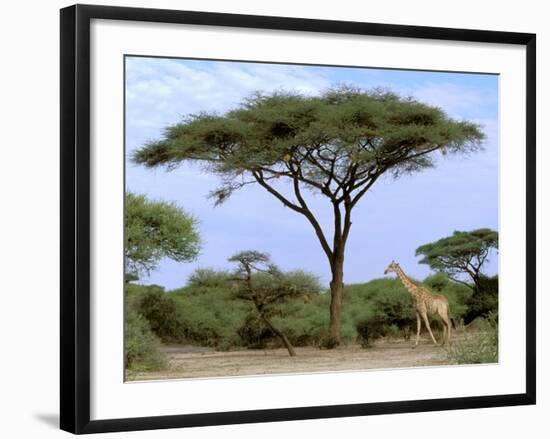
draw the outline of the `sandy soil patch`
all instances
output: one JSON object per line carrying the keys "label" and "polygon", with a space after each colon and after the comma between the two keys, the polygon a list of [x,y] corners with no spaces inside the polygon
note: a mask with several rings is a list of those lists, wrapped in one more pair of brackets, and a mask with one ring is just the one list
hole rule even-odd
{"label": "sandy soil patch", "polygon": [[164,346],[163,349],[168,358],[168,368],[159,371],[138,373],[128,378],[132,381],[139,380],[160,380],[165,379],[232,376],[321,372],[370,369],[433,366],[450,364],[444,348],[434,345],[423,339],[417,348],[413,348],[414,342],[401,340],[383,340],[378,342],[371,348],[365,349],[355,345],[329,350],[308,347],[296,348],[297,357],[290,357],[285,349],[245,350],[226,352],[219,352],[203,348],[184,346]]}

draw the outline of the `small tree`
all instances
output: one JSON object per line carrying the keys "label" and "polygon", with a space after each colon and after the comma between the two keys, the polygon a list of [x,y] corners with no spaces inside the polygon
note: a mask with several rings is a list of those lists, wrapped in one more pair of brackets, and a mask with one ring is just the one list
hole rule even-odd
{"label": "small tree", "polygon": [[[191,115],[182,122],[166,128],[163,139],[148,143],[134,153],[133,160],[148,167],[164,166],[173,169],[185,161],[202,163],[208,171],[219,175],[223,184],[211,194],[219,205],[235,191],[250,184],[257,184],[281,202],[284,206],[301,215],[310,223],[328,260],[331,273],[331,290],[329,335],[335,347],[340,340],[344,279],[344,264],[345,250],[352,223],[352,210],[382,175],[398,176],[418,172],[434,165],[433,152],[460,154],[479,150],[484,135],[475,123],[450,119],[440,108],[427,105],[410,98],[403,98],[393,93],[379,90],[367,91],[345,86],[329,90],[319,96],[306,96],[295,93],[278,92],[268,95],[258,93],[245,100],[240,107],[223,115],[203,113]],[[306,190],[323,195],[329,201],[333,214],[331,231],[324,229],[307,202]],[[291,194],[287,193],[276,183],[278,179],[289,182]]]}
{"label": "small tree", "polygon": [[196,220],[173,203],[158,201],[150,201],[143,195],[139,195],[128,192],[125,199],[125,254],[126,280],[137,280],[140,273],[148,273],[157,267],[159,261],[164,257],[180,262],[193,260],[198,254],[200,247],[200,238],[196,226]]}
{"label": "small tree", "polygon": [[[429,265],[433,270],[445,273],[454,281],[465,285],[478,292],[482,290],[483,275],[482,271],[483,265],[487,262],[491,251],[498,249],[498,232],[484,228],[471,231],[455,231],[452,236],[446,237],[432,243],[426,244],[417,248],[416,255],[423,256],[420,263]],[[473,283],[465,282],[464,277],[469,278]]]}
{"label": "small tree", "polygon": [[276,305],[296,297],[318,294],[321,288],[317,279],[313,276],[298,272],[282,273],[271,261],[267,254],[255,251],[243,251],[232,256],[229,260],[238,264],[234,279],[236,282],[234,286],[235,290],[234,297],[252,302],[260,318],[265,324],[281,341],[288,351],[290,356],[296,356],[295,351],[287,336],[271,322],[271,317],[277,312]]}

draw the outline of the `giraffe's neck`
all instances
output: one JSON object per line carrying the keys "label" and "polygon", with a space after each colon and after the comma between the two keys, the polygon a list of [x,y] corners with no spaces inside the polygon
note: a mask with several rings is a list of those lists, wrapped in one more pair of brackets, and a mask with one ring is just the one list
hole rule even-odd
{"label": "giraffe's neck", "polygon": [[417,297],[416,285],[411,281],[400,267],[398,267],[396,272],[402,283],[409,293],[415,298]]}

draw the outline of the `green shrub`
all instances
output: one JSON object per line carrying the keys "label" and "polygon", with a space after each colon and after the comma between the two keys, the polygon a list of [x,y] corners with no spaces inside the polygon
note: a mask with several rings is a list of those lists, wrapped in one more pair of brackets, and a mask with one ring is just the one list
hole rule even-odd
{"label": "green shrub", "polygon": [[125,324],[124,328],[125,346],[125,367],[127,372],[134,372],[146,370],[154,370],[159,369],[165,366],[165,359],[159,349],[160,345],[160,341],[152,332],[146,319],[137,312],[133,306],[126,306],[125,313]]}
{"label": "green shrub", "polygon": [[238,329],[243,325],[247,315],[252,311],[251,305],[247,303],[242,303],[232,300],[231,292],[226,287],[186,287],[169,293],[176,303],[176,317],[182,329],[184,339],[189,343],[212,347],[222,350],[226,350],[235,347],[244,346],[238,333]]}
{"label": "green shrub", "polygon": [[215,270],[211,268],[199,268],[194,271],[188,278],[188,287],[211,288],[227,287],[229,283],[231,278],[231,274],[227,271],[219,270]]}
{"label": "green shrub", "polygon": [[[208,269],[201,269],[194,272],[188,286],[168,292],[157,286],[145,286],[129,283],[126,287],[127,298],[141,315],[145,317],[149,326],[163,341],[201,345],[221,350],[240,348],[262,348],[282,345],[258,319],[251,301],[235,300],[235,287],[228,272]],[[362,284],[345,285],[341,327],[341,344],[358,343],[366,345],[381,337],[403,337],[407,340],[416,330],[416,318],[412,299],[399,280],[394,278],[381,278]],[[318,294],[316,285],[311,294],[304,297],[291,298],[283,303],[273,304],[270,314],[273,324],[287,336],[292,345],[326,347],[328,336],[330,295],[327,290]],[[457,322],[464,318],[472,293],[469,288],[451,281],[442,273],[425,278],[423,284],[435,293],[445,295],[449,301],[452,315]],[[290,273],[293,283],[311,283],[310,278],[300,271]],[[437,318],[432,321],[432,328],[436,331],[441,329]]]}
{"label": "green shrub", "polygon": [[241,327],[237,328],[237,333],[242,341],[243,345],[251,349],[264,349],[269,341],[273,339],[274,335],[273,333],[255,313],[247,315],[247,316]]}
{"label": "green shrub", "polygon": [[464,321],[467,325],[469,323],[478,317],[486,317],[497,312],[498,310],[498,276],[492,277],[482,277],[479,282],[479,288],[473,291],[473,292],[466,304],[467,306],[467,311],[464,317]]}
{"label": "green shrub", "polygon": [[153,286],[146,286],[138,295],[134,296],[135,306],[138,312],[147,320],[152,331],[157,336],[164,342],[183,342],[185,338],[184,329],[177,316],[176,307],[176,303],[169,293],[165,293],[163,287]]}
{"label": "green shrub", "polygon": [[487,319],[476,318],[476,328],[466,331],[464,340],[456,342],[447,348],[447,353],[449,360],[456,364],[481,364],[498,362],[498,324],[496,316],[489,312]]}
{"label": "green shrub", "polygon": [[320,342],[319,347],[321,349],[333,349],[337,347],[338,345],[337,341],[332,337],[329,337],[328,334],[324,336]]}
{"label": "green shrub", "polygon": [[272,318],[275,325],[283,331],[294,346],[320,346],[321,342],[328,334],[329,315],[328,310],[327,294],[320,294],[305,300],[301,298],[292,299],[278,306],[278,314]]}
{"label": "green shrub", "polygon": [[365,347],[371,345],[373,341],[382,337],[395,337],[409,335],[411,326],[415,320],[415,313],[411,299],[399,280],[387,278],[383,279],[376,279],[365,284],[359,284],[347,286],[345,292],[345,310],[346,320],[349,319],[354,330],[353,339]]}
{"label": "green shrub", "polygon": [[356,324],[357,339],[360,343],[362,347],[367,347],[371,346],[372,342],[387,335],[389,330],[389,326],[384,319],[376,318],[370,318],[372,319],[358,321]]}

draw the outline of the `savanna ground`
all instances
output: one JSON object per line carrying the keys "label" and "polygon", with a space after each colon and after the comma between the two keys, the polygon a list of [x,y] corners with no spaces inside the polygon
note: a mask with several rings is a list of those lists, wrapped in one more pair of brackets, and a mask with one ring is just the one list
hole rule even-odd
{"label": "savanna ground", "polygon": [[[130,381],[176,379],[188,378],[234,376],[322,372],[373,369],[384,369],[447,365],[452,364],[448,355],[448,347],[435,346],[423,333],[418,347],[414,348],[414,340],[394,339],[379,339],[372,347],[364,348],[357,344],[331,349],[321,349],[314,347],[296,347],[296,357],[290,357],[286,349],[242,350],[222,352],[207,348],[184,345],[163,345],[161,349],[167,355],[167,367],[158,371],[138,372],[132,373],[126,378]],[[454,331],[452,345],[463,342],[465,336],[464,331]]]}

